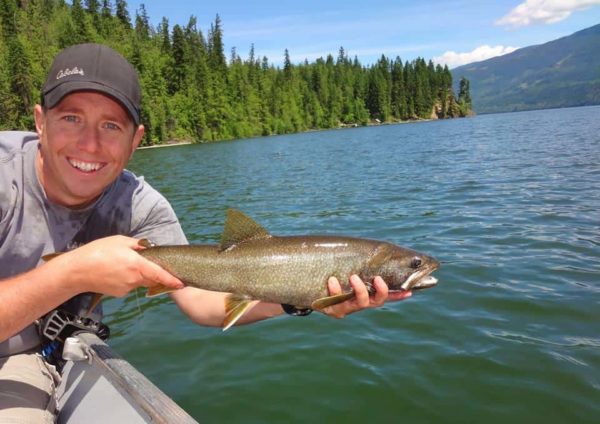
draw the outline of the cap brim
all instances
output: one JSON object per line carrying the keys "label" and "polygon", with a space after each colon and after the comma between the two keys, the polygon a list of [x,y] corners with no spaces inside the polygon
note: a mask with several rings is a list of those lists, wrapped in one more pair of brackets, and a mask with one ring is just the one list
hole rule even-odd
{"label": "cap brim", "polygon": [[44,106],[50,109],[56,106],[65,96],[74,92],[83,91],[93,91],[102,93],[110,96],[120,103],[130,115],[136,126],[140,124],[140,115],[139,111],[124,95],[108,86],[96,82],[86,81],[69,81],[57,86],[48,92],[43,94],[44,100]]}

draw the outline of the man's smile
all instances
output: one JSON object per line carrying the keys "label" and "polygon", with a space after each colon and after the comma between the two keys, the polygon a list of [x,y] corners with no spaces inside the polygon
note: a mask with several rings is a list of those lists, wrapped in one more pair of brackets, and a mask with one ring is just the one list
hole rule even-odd
{"label": "man's smile", "polygon": [[70,165],[80,171],[87,173],[92,173],[97,171],[104,167],[107,163],[99,162],[88,162],[68,157],[67,159]]}

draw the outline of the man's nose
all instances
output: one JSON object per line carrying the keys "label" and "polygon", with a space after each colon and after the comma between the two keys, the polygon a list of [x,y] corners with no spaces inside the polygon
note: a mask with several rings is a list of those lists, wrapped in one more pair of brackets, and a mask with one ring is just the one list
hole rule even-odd
{"label": "man's nose", "polygon": [[80,135],[78,142],[78,146],[80,149],[90,153],[96,153],[100,148],[100,134],[99,129],[92,125],[86,124],[83,130]]}

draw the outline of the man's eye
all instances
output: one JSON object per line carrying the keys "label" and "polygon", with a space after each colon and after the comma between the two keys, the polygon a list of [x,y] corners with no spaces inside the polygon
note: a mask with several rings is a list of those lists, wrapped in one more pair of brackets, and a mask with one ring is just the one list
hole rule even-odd
{"label": "man's eye", "polygon": [[77,122],[77,117],[73,115],[65,115],[63,119],[68,122]]}
{"label": "man's eye", "polygon": [[104,124],[105,128],[112,130],[118,130],[120,128],[117,124],[110,122],[108,122]]}

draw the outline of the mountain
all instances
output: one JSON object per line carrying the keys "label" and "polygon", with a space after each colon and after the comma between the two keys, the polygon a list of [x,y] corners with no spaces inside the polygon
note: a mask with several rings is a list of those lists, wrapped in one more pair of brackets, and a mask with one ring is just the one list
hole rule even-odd
{"label": "mountain", "polygon": [[473,108],[476,113],[488,113],[600,104],[600,24],[559,39],[543,44],[519,49],[509,54],[482,61],[461,66],[452,70],[453,80],[458,82],[464,75],[469,81]]}

